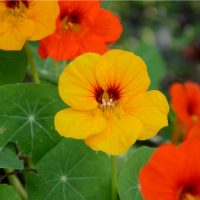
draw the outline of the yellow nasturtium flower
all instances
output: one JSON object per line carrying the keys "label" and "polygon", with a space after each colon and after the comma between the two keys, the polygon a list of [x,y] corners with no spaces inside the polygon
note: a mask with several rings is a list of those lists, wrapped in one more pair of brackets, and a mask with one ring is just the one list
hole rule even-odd
{"label": "yellow nasturtium flower", "polygon": [[26,40],[39,40],[54,32],[56,23],[56,19],[59,13],[59,6],[57,0],[51,1],[29,0],[0,0],[0,49],[5,50],[21,50]]}
{"label": "yellow nasturtium flower", "polygon": [[160,92],[155,90],[151,91],[145,91],[148,89],[150,82],[148,75],[146,66],[143,60],[139,57],[130,52],[119,50],[111,50],[101,56],[93,53],[87,53],[80,56],[70,63],[65,69],[61,75],[59,81],[59,93],[64,102],[72,107],[59,111],[55,117],[55,126],[60,135],[67,137],[78,139],[84,139],[86,144],[95,150],[100,150],[113,155],[117,155],[125,152],[137,139],[144,140],[154,136],[160,129],[168,124],[167,116],[169,108],[165,96]]}

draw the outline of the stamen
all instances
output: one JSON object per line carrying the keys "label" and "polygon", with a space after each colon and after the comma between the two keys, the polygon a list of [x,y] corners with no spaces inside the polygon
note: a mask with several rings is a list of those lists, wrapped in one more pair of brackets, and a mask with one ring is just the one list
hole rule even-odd
{"label": "stamen", "polygon": [[115,107],[115,102],[113,102],[113,99],[107,99],[109,100],[103,99],[102,98],[102,103],[98,105],[100,106],[98,107],[105,109],[106,108],[110,108],[108,109],[113,108]]}

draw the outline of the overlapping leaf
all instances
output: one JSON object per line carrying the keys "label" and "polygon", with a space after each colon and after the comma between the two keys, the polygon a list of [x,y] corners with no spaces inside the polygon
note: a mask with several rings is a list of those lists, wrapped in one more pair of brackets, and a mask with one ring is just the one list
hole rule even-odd
{"label": "overlapping leaf", "polygon": [[109,157],[103,153],[97,153],[88,148],[84,143],[76,140],[68,139],[63,139],[60,143],[43,157],[39,162],[36,167],[39,175],[33,175],[29,176],[27,186],[29,194],[29,200],[56,200],[54,199],[63,200],[111,200],[111,165]]}
{"label": "overlapping leaf", "polygon": [[23,161],[19,160],[19,159],[15,153],[16,152],[13,152],[10,148],[6,147],[4,148],[0,151],[0,168],[19,169],[18,170],[24,169],[23,168]]}
{"label": "overlapping leaf", "polygon": [[53,120],[55,113],[63,107],[63,105],[58,96],[57,92],[57,88],[51,85],[24,84],[17,84],[15,85],[9,85],[0,87],[0,95],[1,93],[0,103],[1,107],[0,112],[0,148],[3,149],[7,143],[12,142],[16,142],[22,155],[28,155],[33,156],[33,160],[36,161],[40,159],[49,149],[56,145],[60,138],[54,129],[54,125]]}
{"label": "overlapping leaf", "polygon": [[155,149],[154,148],[142,147],[133,152],[130,156],[125,164],[123,169],[120,175],[119,180],[118,189],[120,197],[120,200],[143,200],[140,193],[140,186],[138,178],[139,173],[142,167],[148,160],[151,155]]}

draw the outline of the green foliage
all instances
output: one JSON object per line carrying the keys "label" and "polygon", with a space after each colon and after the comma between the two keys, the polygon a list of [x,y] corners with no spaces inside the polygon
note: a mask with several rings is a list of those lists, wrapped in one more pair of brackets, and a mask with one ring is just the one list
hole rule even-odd
{"label": "green foliage", "polygon": [[27,57],[24,49],[21,51],[4,51],[0,50],[0,85],[14,83],[22,82],[24,78],[26,71],[27,61]]}
{"label": "green foliage", "polygon": [[11,142],[15,142],[19,148],[19,153],[22,155],[26,155],[33,156],[33,160],[36,162],[51,148],[56,145],[60,138],[54,129],[53,120],[55,113],[63,107],[63,105],[58,96],[57,92],[57,88],[51,85],[23,84],[17,84],[15,85],[8,85],[0,87],[0,95],[1,93],[0,103],[1,107],[0,112],[0,148],[4,148],[7,143]]}
{"label": "green foliage", "polygon": [[36,166],[37,172],[38,170],[38,175],[33,175],[29,176],[27,181],[27,185],[29,196],[29,200],[53,200],[57,199],[62,200],[95,200],[111,200],[111,165],[110,160],[108,156],[102,153],[97,153],[88,148],[84,143],[76,140],[68,139],[63,139],[59,144],[45,155],[39,162]]}
{"label": "green foliage", "polygon": [[18,170],[24,169],[23,168],[23,161],[19,160],[15,152],[11,149],[7,147],[3,148],[0,152],[0,168],[19,169]]}
{"label": "green foliage", "polygon": [[140,186],[138,178],[139,173],[142,167],[148,160],[151,155],[155,149],[153,148],[146,147],[142,147],[132,152],[124,166],[119,178],[118,188],[120,199],[121,200],[143,200],[140,193]]}
{"label": "green foliage", "polygon": [[3,200],[21,200],[21,198],[19,196],[11,186],[5,184],[1,184],[0,187],[0,199]]}

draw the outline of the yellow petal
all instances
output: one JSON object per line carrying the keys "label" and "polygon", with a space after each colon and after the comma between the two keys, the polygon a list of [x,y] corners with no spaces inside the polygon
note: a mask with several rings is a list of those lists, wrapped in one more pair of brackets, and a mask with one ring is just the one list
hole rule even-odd
{"label": "yellow petal", "polygon": [[143,129],[141,122],[133,117],[127,114],[126,114],[120,119],[115,116],[109,121],[107,121],[107,125],[105,129],[105,130],[98,134],[90,137],[85,140],[85,143],[89,146],[94,150],[100,150],[112,155],[118,155],[124,153],[130,148],[132,144],[134,144],[138,137],[141,133]]}
{"label": "yellow petal", "polygon": [[142,122],[144,126],[144,130],[142,134],[141,134],[139,138],[140,140],[144,140],[152,137],[155,136],[160,129],[168,125],[168,121],[167,117],[169,110],[169,106],[167,101],[164,95],[160,92],[155,90],[156,91],[150,91],[139,95],[130,100],[128,104],[124,106],[126,111],[130,113],[132,116],[136,118]]}
{"label": "yellow petal", "polygon": [[98,104],[94,96],[94,86],[97,84],[96,81],[95,75],[96,63],[100,56],[97,54],[92,53],[88,53],[80,56],[70,63],[68,67],[65,68],[60,77],[59,82],[59,91],[60,95],[64,102],[71,106],[72,107],[79,110],[88,110],[96,108]]}
{"label": "yellow petal", "polygon": [[58,1],[43,1],[33,0],[30,2],[30,6],[28,10],[27,8],[27,17],[29,17],[35,24],[35,30],[33,34],[29,37],[29,40],[39,40],[47,36],[55,31],[56,23],[56,19],[59,13],[59,8]]}
{"label": "yellow petal", "polygon": [[150,82],[148,75],[146,66],[144,62],[141,58],[130,52],[121,50],[110,50],[102,56],[99,60],[97,64],[97,79],[101,86],[105,89],[106,89],[111,85],[119,86],[121,90],[122,95],[122,99],[130,99],[130,97],[142,92],[146,91],[149,86]]}
{"label": "yellow petal", "polygon": [[5,14],[6,12],[6,8],[5,4],[0,2],[0,28],[1,26],[0,30],[0,34],[4,32],[5,32],[8,27],[9,23],[8,25]]}
{"label": "yellow petal", "polygon": [[8,24],[7,25],[6,31],[0,34],[0,49],[7,50],[21,50],[28,37],[31,35],[34,29],[34,26],[33,21],[29,20],[28,18],[20,19],[18,17],[8,16],[9,19],[8,20],[10,21],[4,22]]}
{"label": "yellow petal", "polygon": [[79,111],[69,108],[70,109],[66,109],[62,110],[56,114],[55,119],[55,127],[59,134],[65,137],[68,137],[78,139],[84,139],[90,136],[98,133],[102,131],[105,127],[105,120],[98,109],[90,111]]}

